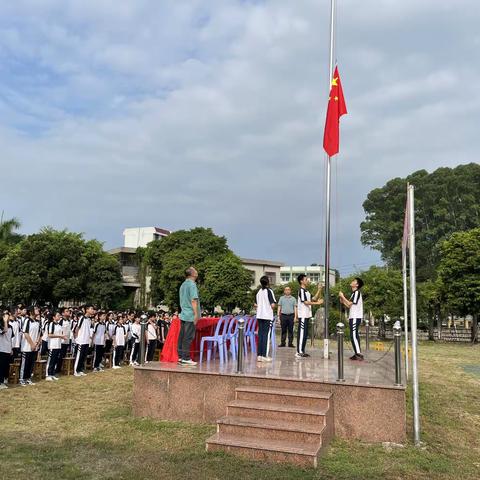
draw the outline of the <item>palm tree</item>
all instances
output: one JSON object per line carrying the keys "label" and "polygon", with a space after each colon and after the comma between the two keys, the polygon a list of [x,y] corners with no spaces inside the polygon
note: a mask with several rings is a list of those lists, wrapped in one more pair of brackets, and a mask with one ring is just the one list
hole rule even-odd
{"label": "palm tree", "polygon": [[20,221],[14,217],[8,220],[3,221],[3,211],[0,221],[0,242],[7,244],[14,244],[19,242],[23,237],[19,234],[14,231],[19,229],[21,225]]}

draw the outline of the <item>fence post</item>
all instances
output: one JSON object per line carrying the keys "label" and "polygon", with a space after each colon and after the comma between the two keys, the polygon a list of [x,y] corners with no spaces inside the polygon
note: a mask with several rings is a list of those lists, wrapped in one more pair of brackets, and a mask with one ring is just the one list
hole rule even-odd
{"label": "fence post", "polygon": [[237,373],[243,373],[244,347],[244,341],[245,321],[243,317],[238,320],[238,341],[237,364]]}
{"label": "fence post", "polygon": [[369,350],[369,337],[370,321],[368,317],[366,320],[365,327],[366,325],[366,344],[365,351],[368,352]]}
{"label": "fence post", "polygon": [[345,382],[344,375],[344,363],[343,352],[344,330],[344,324],[340,322],[336,324],[337,330],[337,337],[338,359],[338,369],[337,382]]}
{"label": "fence post", "polygon": [[144,366],[145,360],[145,333],[147,322],[147,317],[144,313],[141,317],[140,326],[141,324],[140,343],[139,348],[140,364]]}
{"label": "fence post", "polygon": [[[401,363],[402,365],[401,354],[401,329],[400,322],[396,321],[393,327],[394,344],[395,364],[395,386],[401,386],[402,384]],[[405,353],[408,355],[408,352]]]}

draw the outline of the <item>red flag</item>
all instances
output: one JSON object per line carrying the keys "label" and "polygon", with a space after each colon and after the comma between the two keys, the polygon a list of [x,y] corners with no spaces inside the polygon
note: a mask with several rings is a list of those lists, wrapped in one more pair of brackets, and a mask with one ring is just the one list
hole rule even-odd
{"label": "red flag", "polygon": [[341,116],[347,113],[340,77],[338,71],[338,67],[336,67],[334,73],[332,81],[328,105],[325,125],[323,146],[326,152],[330,157],[333,156],[339,152],[339,122]]}

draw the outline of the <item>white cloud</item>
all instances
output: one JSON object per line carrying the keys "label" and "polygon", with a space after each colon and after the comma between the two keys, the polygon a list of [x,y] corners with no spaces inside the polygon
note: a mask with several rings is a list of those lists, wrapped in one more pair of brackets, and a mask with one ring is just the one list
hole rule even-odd
{"label": "white cloud", "polygon": [[[225,235],[240,255],[274,258],[295,263],[322,262],[324,155],[321,148],[327,85],[328,2],[279,0],[262,2],[212,1],[23,1],[0,4],[0,106],[2,165],[9,191],[2,190],[2,205],[8,215],[20,216],[29,232],[45,224],[81,230],[108,242],[109,247],[119,243],[124,226],[155,224],[173,229],[205,224]],[[368,191],[392,178],[419,169],[476,160],[480,69],[472,61],[476,46],[464,44],[470,28],[479,18],[473,1],[461,0],[461,8],[452,10],[450,1],[354,1],[348,0],[339,7],[338,57],[350,114],[342,119],[342,155],[334,161],[333,260],[338,265],[366,264],[378,257],[360,246],[359,222],[364,218],[361,205]],[[444,39],[457,43],[444,48]]]}

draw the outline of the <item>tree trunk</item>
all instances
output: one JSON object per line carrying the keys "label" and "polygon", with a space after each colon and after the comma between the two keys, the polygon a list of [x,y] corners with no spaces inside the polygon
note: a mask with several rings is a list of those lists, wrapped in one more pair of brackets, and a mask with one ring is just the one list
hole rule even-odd
{"label": "tree trunk", "polygon": [[471,331],[471,335],[472,343],[478,343],[478,314],[473,314]]}
{"label": "tree trunk", "polygon": [[434,335],[434,325],[435,315],[434,311],[432,311],[429,316],[428,333],[428,338],[430,341],[434,341],[435,340]]}

